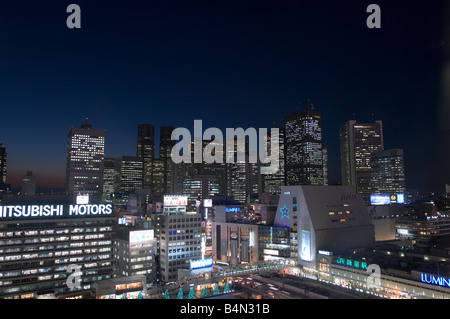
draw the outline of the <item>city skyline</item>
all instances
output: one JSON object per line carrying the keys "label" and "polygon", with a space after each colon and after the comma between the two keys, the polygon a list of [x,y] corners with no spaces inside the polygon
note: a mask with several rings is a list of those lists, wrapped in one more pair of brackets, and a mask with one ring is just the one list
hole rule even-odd
{"label": "city skyline", "polygon": [[[441,2],[403,6],[401,1],[395,4],[379,2],[382,12],[382,29],[370,30],[365,25],[367,3],[353,4],[340,3],[323,5],[288,2],[277,4],[209,4],[201,3],[139,4],[133,1],[124,8],[114,3],[106,7],[94,2],[78,1],[82,14],[82,29],[70,30],[65,25],[67,3],[45,5],[13,3],[2,5],[2,37],[6,43],[0,54],[4,63],[0,64],[2,70],[0,103],[4,119],[0,131],[0,142],[6,147],[8,155],[8,181],[15,188],[21,188],[21,180],[27,171],[33,171],[38,187],[64,188],[67,136],[66,132],[72,127],[78,127],[87,116],[94,129],[106,130],[105,157],[136,156],[138,123],[151,123],[157,128],[170,125],[192,129],[193,119],[202,119],[207,127],[268,127],[281,125],[284,116],[307,107],[308,99],[323,116],[323,143],[328,146],[329,184],[341,182],[340,171],[339,128],[348,120],[355,119],[362,122],[383,121],[385,149],[404,148],[407,187],[425,191],[443,191],[447,176],[439,174],[433,154],[437,152],[439,76],[441,65]],[[159,129],[155,129],[155,141],[159,141]]]}

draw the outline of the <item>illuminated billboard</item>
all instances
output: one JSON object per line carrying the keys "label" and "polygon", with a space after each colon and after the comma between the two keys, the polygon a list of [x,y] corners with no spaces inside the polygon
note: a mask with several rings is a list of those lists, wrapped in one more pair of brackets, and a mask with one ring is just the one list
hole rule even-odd
{"label": "illuminated billboard", "polygon": [[83,205],[89,204],[89,195],[80,195],[78,196],[77,196],[76,200],[76,204]]}
{"label": "illuminated billboard", "polygon": [[310,231],[304,230],[302,230],[301,235],[301,259],[305,261],[310,261],[312,260],[311,249],[311,235]]}
{"label": "illuminated billboard", "polygon": [[372,194],[374,195],[370,195],[370,199],[371,205],[386,205],[391,204],[391,199],[390,195],[386,195]]}
{"label": "illuminated billboard", "polygon": [[188,197],[186,196],[166,196],[168,195],[164,196],[164,206],[187,206],[188,204]]}
{"label": "illuminated billboard", "polygon": [[226,207],[225,211],[228,213],[230,212],[234,212],[235,213],[240,212],[240,207]]}
{"label": "illuminated billboard", "polygon": [[212,199],[204,199],[204,207],[212,207]]}
{"label": "illuminated billboard", "polygon": [[211,258],[206,258],[208,259],[191,260],[190,263],[190,268],[191,270],[196,269],[210,267],[213,265],[213,259]]}
{"label": "illuminated billboard", "polygon": [[383,195],[379,194],[371,194],[370,199],[371,205],[387,205],[395,203],[400,204],[404,204],[405,202],[405,198],[404,194]]}

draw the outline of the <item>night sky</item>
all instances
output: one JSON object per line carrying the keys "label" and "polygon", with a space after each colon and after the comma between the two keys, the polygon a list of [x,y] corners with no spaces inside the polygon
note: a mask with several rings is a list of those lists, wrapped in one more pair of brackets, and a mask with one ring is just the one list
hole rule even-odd
{"label": "night sky", "polygon": [[[30,169],[37,177],[38,187],[64,188],[67,134],[71,126],[80,126],[87,116],[94,129],[106,129],[106,157],[136,154],[138,123],[153,123],[158,134],[160,126],[171,125],[192,129],[194,119],[203,119],[203,127],[266,128],[281,124],[286,115],[306,106],[308,98],[323,117],[323,139],[329,150],[330,183],[340,182],[339,128],[349,119],[383,121],[385,149],[403,148],[405,152],[407,187],[427,191],[441,191],[450,178],[440,173],[436,152],[439,132],[438,111],[442,63],[444,17],[442,1],[278,1],[169,1],[90,1],[15,1],[0,2],[0,140],[8,149],[8,182],[15,187],[21,187],[20,178]],[[371,2],[381,6],[382,29],[368,29],[366,8]],[[66,7],[74,2],[81,7],[81,29],[68,29]]]}

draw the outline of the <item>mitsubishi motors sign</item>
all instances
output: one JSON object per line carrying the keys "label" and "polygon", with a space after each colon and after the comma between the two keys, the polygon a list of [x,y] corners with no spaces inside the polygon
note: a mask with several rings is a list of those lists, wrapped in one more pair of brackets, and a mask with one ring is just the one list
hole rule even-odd
{"label": "mitsubishi motors sign", "polygon": [[164,206],[187,206],[188,204],[188,197],[186,196],[166,196],[168,195],[164,196]]}

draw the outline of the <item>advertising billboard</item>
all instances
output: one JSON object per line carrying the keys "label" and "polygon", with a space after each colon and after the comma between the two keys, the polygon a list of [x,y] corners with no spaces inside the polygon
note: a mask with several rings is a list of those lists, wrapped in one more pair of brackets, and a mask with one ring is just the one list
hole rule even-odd
{"label": "advertising billboard", "polygon": [[302,230],[301,235],[301,259],[305,261],[310,261],[312,260],[311,249],[311,235],[310,231],[306,230]]}
{"label": "advertising billboard", "polygon": [[164,206],[187,206],[188,204],[188,197],[186,196],[166,196],[168,195],[164,196]]}
{"label": "advertising billboard", "polygon": [[391,204],[391,197],[390,195],[386,195],[372,194],[371,196],[370,194],[370,199],[371,205],[386,205]]}

